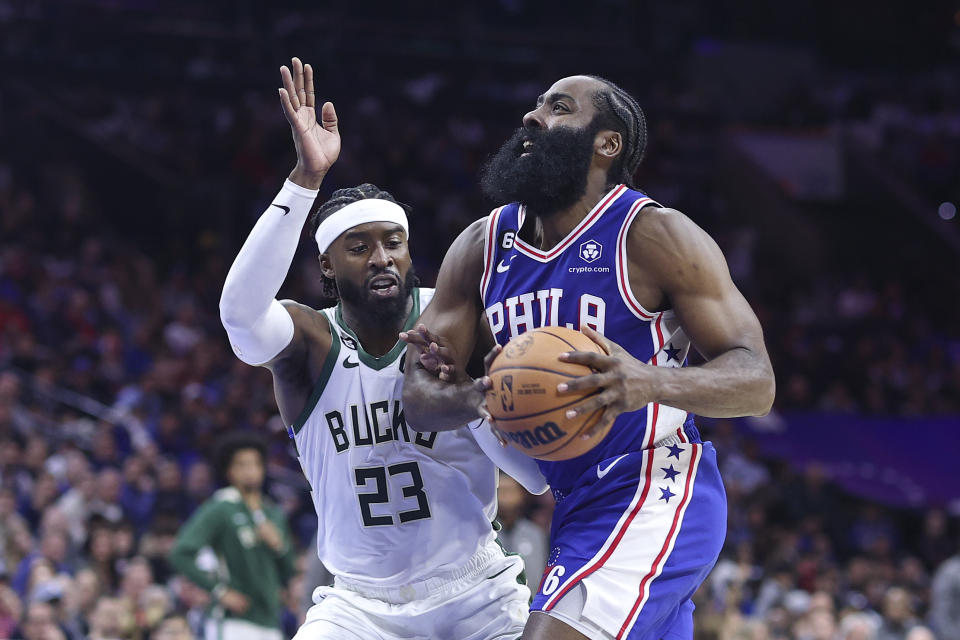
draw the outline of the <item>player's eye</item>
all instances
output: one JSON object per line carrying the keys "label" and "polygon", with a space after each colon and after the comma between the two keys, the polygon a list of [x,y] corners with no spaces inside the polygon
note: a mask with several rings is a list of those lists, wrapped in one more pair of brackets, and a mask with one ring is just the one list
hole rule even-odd
{"label": "player's eye", "polygon": [[356,245],[358,246],[351,247],[348,251],[355,254],[359,254],[363,253],[366,249],[366,245]]}
{"label": "player's eye", "polygon": [[391,239],[386,242],[387,247],[393,249],[394,249],[398,248],[402,246],[402,242],[398,239]]}
{"label": "player's eye", "polygon": [[558,102],[553,105],[553,112],[569,112],[569,109],[564,103]]}

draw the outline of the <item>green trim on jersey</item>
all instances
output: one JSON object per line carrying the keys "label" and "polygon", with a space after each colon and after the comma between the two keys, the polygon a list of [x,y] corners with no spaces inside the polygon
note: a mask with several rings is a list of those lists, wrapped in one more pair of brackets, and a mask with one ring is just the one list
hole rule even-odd
{"label": "green trim on jersey", "polygon": [[[515,556],[520,557],[522,562],[522,557],[520,553],[507,551],[500,540],[498,535],[494,540],[506,557],[507,556]],[[528,586],[525,564],[523,569],[516,579],[517,583],[524,586]],[[493,530],[498,533],[502,528],[501,523],[497,520],[493,520],[491,523]],[[530,601],[532,604],[533,595],[532,593]]]}
{"label": "green trim on jersey", "polygon": [[324,362],[319,376],[312,393],[304,408],[292,426],[294,434],[298,434],[313,411],[320,399],[337,363],[341,347],[341,341],[339,335],[330,327],[332,340],[330,349]]}
{"label": "green trim on jersey", "polygon": [[[354,332],[344,321],[342,314],[342,305],[338,304],[335,311],[337,324],[342,328],[356,341],[359,360],[368,367],[375,370],[380,370],[392,364],[403,352],[406,346],[405,341],[399,340],[389,352],[383,356],[378,358],[371,355],[364,350],[358,338]],[[420,314],[420,289],[415,287],[412,291],[413,306],[402,331],[408,331],[412,329]]]}

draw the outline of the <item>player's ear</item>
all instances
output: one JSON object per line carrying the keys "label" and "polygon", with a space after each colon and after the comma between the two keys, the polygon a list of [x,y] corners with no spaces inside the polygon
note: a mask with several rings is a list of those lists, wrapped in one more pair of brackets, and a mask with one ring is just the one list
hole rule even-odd
{"label": "player's ear", "polygon": [[617,157],[621,152],[623,148],[622,136],[619,132],[610,130],[603,130],[598,133],[595,142],[596,153],[611,160]]}
{"label": "player's ear", "polygon": [[335,272],[333,268],[328,254],[325,253],[320,254],[318,259],[320,264],[321,271],[326,278],[335,279]]}

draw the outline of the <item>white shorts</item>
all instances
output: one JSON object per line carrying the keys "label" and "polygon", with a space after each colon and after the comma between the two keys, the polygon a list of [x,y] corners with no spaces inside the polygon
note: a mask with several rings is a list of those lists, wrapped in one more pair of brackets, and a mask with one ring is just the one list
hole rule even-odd
{"label": "white shorts", "polygon": [[224,619],[207,619],[204,627],[204,640],[282,640],[283,636],[280,630],[261,626],[244,620],[228,618]]}
{"label": "white shorts", "polygon": [[528,616],[529,589],[517,581],[524,568],[520,556],[507,556],[499,545],[492,542],[482,548],[462,569],[415,584],[392,588],[366,587],[337,578],[333,587],[319,587],[314,594],[314,602],[294,640],[515,640],[521,635]]}

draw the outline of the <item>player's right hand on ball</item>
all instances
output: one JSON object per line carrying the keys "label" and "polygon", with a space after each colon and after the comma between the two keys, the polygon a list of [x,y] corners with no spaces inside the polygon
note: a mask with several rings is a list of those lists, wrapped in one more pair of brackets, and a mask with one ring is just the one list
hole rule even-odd
{"label": "player's right hand on ball", "polygon": [[290,177],[291,181],[307,188],[319,188],[320,181],[338,158],[341,146],[337,116],[332,102],[323,102],[319,122],[315,104],[313,70],[309,64],[304,65],[295,56],[291,62],[292,70],[284,65],[280,70],[283,87],[279,89],[280,100],[286,117],[290,125],[298,157],[297,165]]}
{"label": "player's right hand on ball", "polygon": [[243,614],[249,607],[249,599],[241,593],[231,588],[224,592],[219,601],[220,604],[233,613],[238,614]]}

